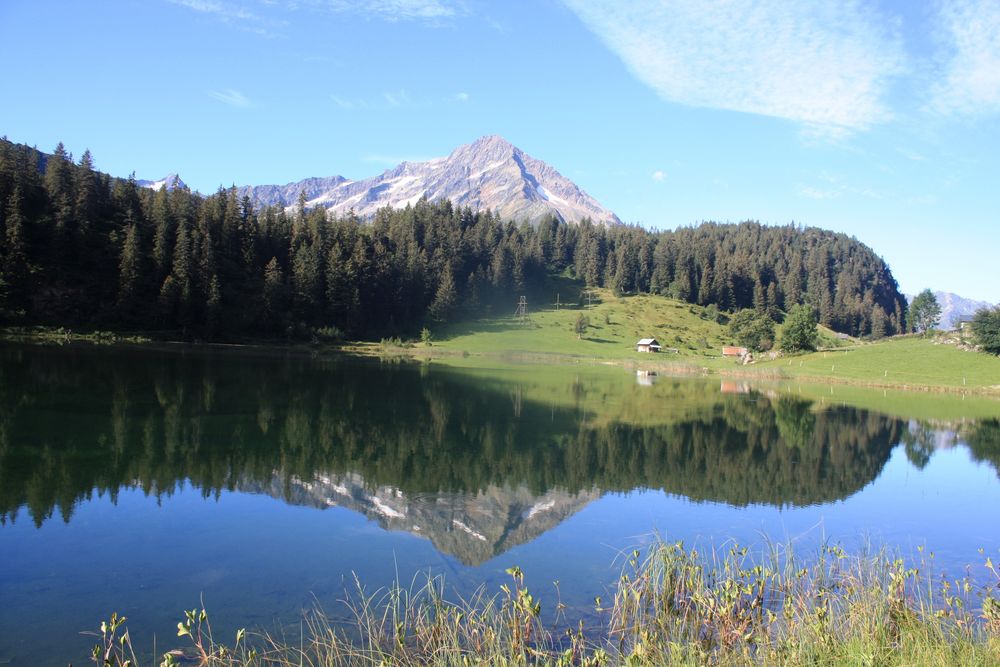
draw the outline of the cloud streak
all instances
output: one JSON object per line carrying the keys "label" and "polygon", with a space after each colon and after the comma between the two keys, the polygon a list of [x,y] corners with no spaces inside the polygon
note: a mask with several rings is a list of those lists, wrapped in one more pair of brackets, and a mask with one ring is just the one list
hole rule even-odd
{"label": "cloud streak", "polygon": [[979,114],[1000,112],[1000,5],[994,0],[953,0],[939,5],[940,32],[938,37],[944,48],[945,58],[943,78],[933,87],[931,109],[946,114]]}
{"label": "cloud streak", "polygon": [[327,9],[339,13],[352,13],[371,16],[390,21],[437,21],[449,19],[466,13],[464,2],[455,0],[307,0],[307,4],[314,7]]}
{"label": "cloud streak", "polygon": [[211,15],[226,23],[247,31],[266,37],[275,37],[274,29],[278,27],[280,23],[265,18],[236,4],[221,2],[217,0],[166,0],[172,4],[187,8],[200,13]]}
{"label": "cloud streak", "polygon": [[893,117],[885,99],[890,82],[904,71],[905,56],[900,37],[887,28],[889,24],[855,0],[840,3],[733,0],[702,0],[698,2],[641,0],[625,3],[614,0],[562,0],[625,63],[635,76],[666,100],[690,106],[730,110],[787,119],[803,125],[810,133],[839,135],[865,129]]}
{"label": "cloud streak", "polygon": [[218,91],[210,91],[209,95],[218,101],[237,108],[251,108],[255,105],[244,94],[236,90],[229,88]]}

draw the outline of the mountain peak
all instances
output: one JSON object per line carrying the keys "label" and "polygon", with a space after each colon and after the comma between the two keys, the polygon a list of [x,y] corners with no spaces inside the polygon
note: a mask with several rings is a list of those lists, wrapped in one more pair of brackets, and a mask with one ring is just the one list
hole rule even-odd
{"label": "mountain peak", "polygon": [[472,147],[478,150],[487,150],[498,149],[516,151],[520,152],[516,147],[500,135],[484,135],[466,146]]}
{"label": "mountain peak", "polygon": [[321,206],[340,215],[352,210],[360,217],[371,217],[381,207],[403,208],[425,198],[431,201],[445,199],[477,211],[492,210],[504,220],[536,222],[551,214],[567,222],[578,222],[587,218],[599,223],[620,223],[618,217],[545,162],[531,157],[499,135],[486,135],[457,148],[446,157],[423,162],[405,162],[374,177],[357,181],[334,177],[327,179],[309,179],[284,186],[246,186],[240,189],[240,195],[246,194],[258,205],[292,205],[303,190],[306,194],[308,207]]}
{"label": "mountain peak", "polygon": [[157,191],[164,187],[169,191],[176,189],[182,189],[188,187],[180,178],[178,174],[174,173],[170,173],[162,178],[154,181],[146,180],[137,180],[136,183],[139,187],[145,187]]}

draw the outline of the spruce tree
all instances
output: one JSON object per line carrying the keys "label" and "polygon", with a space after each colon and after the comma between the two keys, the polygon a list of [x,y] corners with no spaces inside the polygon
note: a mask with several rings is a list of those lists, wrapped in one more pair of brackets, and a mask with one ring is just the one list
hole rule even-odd
{"label": "spruce tree", "polygon": [[118,307],[120,313],[126,321],[132,316],[136,303],[139,290],[141,251],[139,236],[136,224],[130,224],[123,243],[119,269]]}
{"label": "spruce tree", "polygon": [[284,277],[276,257],[272,257],[264,269],[264,290],[263,294],[265,322],[269,328],[278,327],[284,320],[286,308]]}
{"label": "spruce tree", "polygon": [[456,303],[457,297],[453,273],[450,265],[446,265],[441,277],[440,282],[433,301],[430,307],[430,316],[435,320],[441,322],[446,322]]}
{"label": "spruce tree", "polygon": [[5,315],[9,319],[13,319],[22,314],[27,299],[29,271],[20,186],[15,185],[14,189],[8,199],[5,211],[4,242],[0,259],[0,280],[3,284],[0,288],[0,315]]}

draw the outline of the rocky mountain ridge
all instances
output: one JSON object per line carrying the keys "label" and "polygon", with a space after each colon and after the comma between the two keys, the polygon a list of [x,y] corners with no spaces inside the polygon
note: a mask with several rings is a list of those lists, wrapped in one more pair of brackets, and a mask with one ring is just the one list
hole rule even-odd
{"label": "rocky mountain ridge", "polygon": [[380,175],[360,180],[350,180],[340,176],[307,179],[283,185],[242,186],[238,189],[239,197],[247,195],[256,206],[275,205],[290,207],[297,204],[300,193],[304,193],[307,207],[322,207],[340,216],[352,211],[361,218],[371,217],[381,207],[405,208],[425,197],[430,201],[447,199],[457,206],[470,208],[477,211],[491,210],[506,220],[535,222],[548,215],[554,215],[566,222],[578,222],[586,218],[598,223],[620,224],[618,217],[549,165],[528,155],[499,136],[487,136],[455,149],[449,156],[422,162],[404,162]]}

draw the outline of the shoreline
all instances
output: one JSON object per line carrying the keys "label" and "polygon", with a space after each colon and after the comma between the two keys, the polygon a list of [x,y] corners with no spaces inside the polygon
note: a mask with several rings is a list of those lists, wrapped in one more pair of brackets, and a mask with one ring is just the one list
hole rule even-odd
{"label": "shoreline", "polygon": [[[98,332],[84,333],[61,329],[11,327],[0,330],[0,341],[23,344],[42,345],[90,344],[95,346],[119,348],[217,350],[268,352],[329,353],[371,358],[405,358],[420,362],[457,360],[475,358],[516,364],[539,363],[550,365],[571,365],[614,366],[632,370],[647,370],[673,377],[712,376],[750,380],[768,383],[791,381],[930,394],[968,395],[1000,399],[1000,384],[983,386],[957,386],[912,382],[883,382],[821,374],[789,373],[782,368],[759,367],[753,364],[748,366],[718,367],[721,357],[679,357],[674,361],[656,359],[614,358],[518,350],[500,350],[493,352],[471,352],[432,344],[416,343],[401,346],[362,341],[324,342],[300,342],[257,340],[233,342],[190,341],[150,337],[157,332]],[[716,366],[705,366],[703,359]]]}

